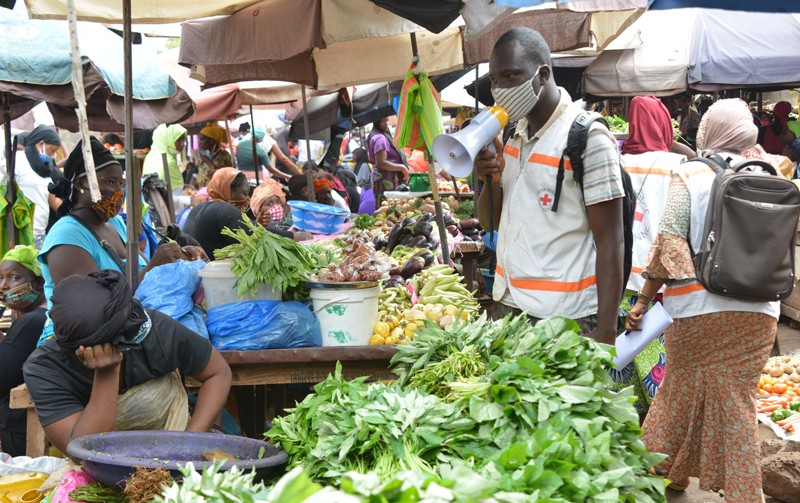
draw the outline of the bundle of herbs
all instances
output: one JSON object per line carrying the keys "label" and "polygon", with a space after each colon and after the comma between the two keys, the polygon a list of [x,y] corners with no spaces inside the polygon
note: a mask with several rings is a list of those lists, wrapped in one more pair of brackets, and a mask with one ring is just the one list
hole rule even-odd
{"label": "bundle of herbs", "polygon": [[217,259],[231,259],[231,270],[237,277],[236,284],[240,297],[247,293],[254,295],[264,283],[287,292],[295,288],[317,271],[323,263],[333,259],[328,255],[319,255],[311,248],[268,231],[261,226],[252,223],[246,218],[242,218],[247,228],[232,230],[228,228],[223,229],[222,234],[233,238],[238,242],[214,252]]}

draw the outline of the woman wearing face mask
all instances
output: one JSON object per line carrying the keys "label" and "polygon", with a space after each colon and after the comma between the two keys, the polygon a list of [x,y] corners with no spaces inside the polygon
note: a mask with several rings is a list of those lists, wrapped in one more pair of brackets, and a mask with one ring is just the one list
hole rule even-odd
{"label": "woman wearing face mask", "polygon": [[[58,211],[58,219],[47,236],[39,256],[45,281],[45,294],[49,302],[53,291],[63,278],[76,274],[83,275],[102,269],[112,269],[125,275],[126,267],[125,260],[127,231],[125,223],[118,214],[123,204],[123,172],[119,163],[97,138],[91,137],[91,149],[102,199],[95,204],[91,198],[80,142],[70,154],[65,167],[64,178],[51,185],[50,191],[64,201]],[[157,248],[149,263],[139,256],[140,279],[153,267],[188,258],[193,259],[202,258],[202,254],[198,247],[181,247],[174,243],[165,243]],[[47,322],[42,341],[52,336],[52,324]]]}
{"label": "woman wearing face mask", "polygon": [[22,365],[35,348],[46,319],[45,302],[41,269],[37,258],[38,250],[31,246],[17,246],[4,255],[0,264],[0,301],[6,308],[11,310],[14,321],[0,345],[0,450],[14,456],[25,455],[26,435],[26,410],[9,409],[9,395],[11,389],[23,383]]}
{"label": "woman wearing face mask", "polygon": [[311,234],[307,232],[293,232],[283,231],[280,227],[281,222],[284,220],[285,214],[284,206],[286,202],[282,187],[279,183],[272,179],[269,179],[255,189],[251,198],[250,203],[251,210],[257,222],[265,228],[273,232],[277,232],[292,238],[296,241],[304,241],[312,238]]}
{"label": "woman wearing face mask", "polygon": [[155,172],[161,179],[166,179],[164,174],[162,154],[166,154],[170,180],[176,214],[181,211],[191,203],[190,197],[184,194],[184,179],[177,161],[178,156],[185,148],[187,130],[183,126],[176,124],[171,125],[161,124],[153,132],[153,141],[151,149],[145,158],[142,170],[144,176]]}
{"label": "woman wearing face mask", "polygon": [[367,140],[368,154],[368,160],[375,168],[373,176],[375,200],[377,206],[380,202],[385,191],[394,191],[402,183],[408,179],[409,173],[405,158],[405,154],[394,146],[388,127],[388,119],[384,118],[375,122]]}
{"label": "woman wearing face mask", "polygon": [[200,149],[197,153],[199,165],[198,184],[202,187],[208,184],[217,170],[226,167],[232,166],[233,162],[230,153],[224,149],[222,145],[230,142],[229,134],[226,130],[215,123],[210,123],[200,131]]}
{"label": "woman wearing face mask", "polygon": [[49,126],[41,125],[26,135],[24,151],[17,151],[15,169],[15,179],[23,194],[35,204],[33,229],[34,233],[34,243],[37,247],[41,247],[52,217],[60,202],[48,193],[48,186],[52,181],[51,176],[60,176],[55,167],[53,158],[61,144],[60,138],[55,129]]}

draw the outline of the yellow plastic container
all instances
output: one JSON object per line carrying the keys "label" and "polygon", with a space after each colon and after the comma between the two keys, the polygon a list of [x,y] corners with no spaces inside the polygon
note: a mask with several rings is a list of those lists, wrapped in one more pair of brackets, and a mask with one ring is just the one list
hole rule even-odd
{"label": "yellow plastic container", "polygon": [[0,476],[0,502],[5,503],[19,503],[35,501],[30,498],[34,495],[28,493],[36,490],[43,485],[49,476],[48,474],[36,472],[29,472],[19,474]]}

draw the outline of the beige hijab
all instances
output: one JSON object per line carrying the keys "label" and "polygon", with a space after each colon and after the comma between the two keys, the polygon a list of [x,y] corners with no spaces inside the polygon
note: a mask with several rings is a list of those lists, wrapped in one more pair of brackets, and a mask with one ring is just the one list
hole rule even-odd
{"label": "beige hijab", "polygon": [[739,154],[755,145],[758,137],[758,129],[754,123],[753,118],[748,106],[743,100],[737,98],[720,100],[711,106],[701,120],[697,135],[697,146],[702,156],[707,156],[719,152],[725,152]]}

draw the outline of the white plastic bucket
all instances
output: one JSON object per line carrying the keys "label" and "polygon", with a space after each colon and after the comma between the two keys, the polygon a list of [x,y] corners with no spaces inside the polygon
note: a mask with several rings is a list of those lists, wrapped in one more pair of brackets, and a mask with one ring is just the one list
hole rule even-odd
{"label": "white plastic bucket", "polygon": [[378,318],[378,298],[380,291],[380,286],[366,288],[342,288],[330,289],[310,288],[310,296],[313,302],[314,311],[319,320],[322,338],[322,346],[347,346],[368,345],[373,332],[373,328]]}
{"label": "white plastic bucket", "polygon": [[283,298],[281,290],[267,285],[262,285],[254,296],[246,294],[239,299],[238,288],[234,286],[237,278],[230,268],[230,260],[220,260],[209,263],[198,272],[204,288],[206,308],[210,309],[221,305],[238,302],[256,300],[274,300],[279,301]]}

